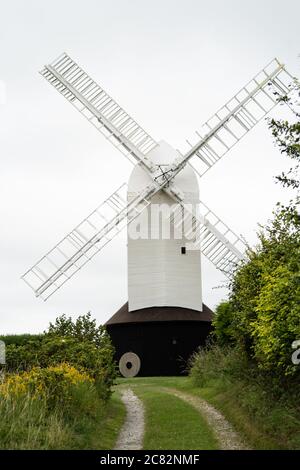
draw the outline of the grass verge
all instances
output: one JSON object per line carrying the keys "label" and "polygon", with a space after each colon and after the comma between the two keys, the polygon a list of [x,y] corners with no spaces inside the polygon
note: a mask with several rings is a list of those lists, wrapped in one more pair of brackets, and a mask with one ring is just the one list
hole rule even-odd
{"label": "grass verge", "polygon": [[125,407],[121,401],[118,392],[114,392],[105,407],[99,410],[97,414],[92,418],[79,416],[77,421],[74,422],[70,430],[69,436],[63,448],[72,449],[80,449],[85,450],[89,449],[100,450],[108,450],[113,449],[121,428],[124,422],[126,413]]}

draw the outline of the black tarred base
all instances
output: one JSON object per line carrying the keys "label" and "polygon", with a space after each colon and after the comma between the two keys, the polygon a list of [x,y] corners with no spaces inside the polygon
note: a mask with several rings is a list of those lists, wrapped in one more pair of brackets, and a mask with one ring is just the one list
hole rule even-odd
{"label": "black tarred base", "polygon": [[124,353],[133,352],[137,354],[141,361],[141,366],[138,376],[172,376],[185,375],[187,372],[187,362],[193,352],[197,350],[199,346],[205,345],[208,336],[212,328],[210,322],[198,321],[160,321],[158,322],[148,322],[113,324],[108,324],[107,329],[116,350],[116,360],[118,361]]}

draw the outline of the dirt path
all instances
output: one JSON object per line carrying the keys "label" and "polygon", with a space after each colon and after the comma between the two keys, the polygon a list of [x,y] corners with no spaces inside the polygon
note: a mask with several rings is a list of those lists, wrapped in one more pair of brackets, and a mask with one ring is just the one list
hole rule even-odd
{"label": "dirt path", "polygon": [[220,445],[220,450],[237,450],[248,449],[238,434],[234,430],[222,414],[204,400],[199,397],[171,388],[164,388],[162,390],[175,396],[190,404],[200,412],[214,431]]}
{"label": "dirt path", "polygon": [[126,408],[127,415],[124,423],[122,427],[117,441],[115,446],[115,450],[138,450],[142,449],[145,424],[144,421],[144,408],[142,403],[140,399],[134,394],[130,388],[121,390],[121,398]]}

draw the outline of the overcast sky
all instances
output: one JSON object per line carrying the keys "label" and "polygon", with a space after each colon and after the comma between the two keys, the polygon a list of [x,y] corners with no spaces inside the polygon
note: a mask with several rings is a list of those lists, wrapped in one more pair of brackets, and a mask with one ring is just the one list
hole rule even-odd
{"label": "overcast sky", "polygon": [[[0,154],[1,162],[0,185],[0,333],[40,332],[60,313],[75,316],[89,311],[103,324],[127,299],[126,256],[126,233],[114,240],[84,269],[46,302],[36,299],[33,293],[19,278],[24,272],[128,177],[132,167],[81,115],[37,73],[44,64],[53,60],[65,50],[97,81],[157,140],[164,139],[179,149],[194,131],[275,56],[285,63],[292,74],[299,76],[300,4],[298,0],[233,0],[208,2],[203,0],[97,0],[1,1],[0,28],[0,82],[6,86],[6,102],[0,104]],[[265,122],[262,122],[200,180],[201,199],[238,233],[243,235],[250,243],[255,243],[257,224],[267,220],[278,200],[289,200],[290,194],[274,183],[274,176],[290,165],[274,146]],[[226,294],[223,275],[207,262],[203,261],[203,301],[213,308]]]}

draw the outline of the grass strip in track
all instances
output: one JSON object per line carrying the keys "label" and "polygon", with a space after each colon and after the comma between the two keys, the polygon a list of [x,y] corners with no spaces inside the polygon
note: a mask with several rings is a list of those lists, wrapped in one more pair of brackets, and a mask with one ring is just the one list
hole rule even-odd
{"label": "grass strip in track", "polygon": [[203,417],[189,404],[180,399],[169,394],[151,387],[141,386],[133,387],[134,392],[142,399],[145,407],[146,428],[145,432],[143,449],[148,450],[203,450],[218,449],[218,444],[216,438]]}

